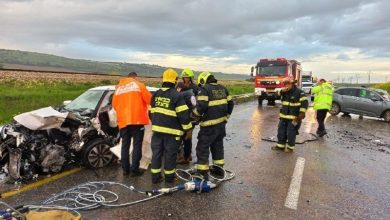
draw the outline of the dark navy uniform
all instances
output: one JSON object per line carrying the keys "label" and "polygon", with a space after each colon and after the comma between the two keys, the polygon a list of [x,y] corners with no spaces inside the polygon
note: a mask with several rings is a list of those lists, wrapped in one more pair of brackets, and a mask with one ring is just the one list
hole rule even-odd
{"label": "dark navy uniform", "polygon": [[197,116],[201,116],[200,125],[200,130],[198,136],[198,141],[196,149],[197,160],[197,165],[196,167],[199,173],[206,175],[209,169],[209,156],[210,150],[212,155],[213,163],[217,165],[224,166],[224,152],[223,139],[226,135],[226,124],[233,110],[234,104],[228,90],[223,86],[216,83],[208,83],[201,87],[197,99],[197,105],[193,112]]}
{"label": "dark navy uniform", "polygon": [[155,183],[159,181],[161,177],[162,167],[162,158],[164,154],[164,173],[166,182],[170,182],[174,181],[175,170],[176,168],[176,159],[181,139],[185,132],[186,131],[192,128],[189,109],[184,99],[174,87],[174,84],[168,84],[172,86],[170,87],[163,88],[159,90],[152,96],[150,114],[151,112],[152,129],[153,133],[151,145],[153,154],[151,167],[152,177],[152,182]]}
{"label": "dark navy uniform", "polygon": [[304,91],[294,86],[291,90],[284,92],[280,92],[281,97],[282,105],[279,116],[280,116],[280,121],[278,127],[278,132],[277,136],[278,140],[277,147],[283,149],[287,147],[288,149],[293,150],[295,146],[297,131],[300,125],[300,120],[304,118],[299,118],[299,114],[305,113],[308,107],[308,100],[306,95],[305,95]]}
{"label": "dark navy uniform", "polygon": [[[193,91],[195,91],[194,90],[190,88],[188,89],[182,90],[180,94],[182,95],[184,99],[186,104],[190,110],[191,112],[196,106],[196,100],[195,95]],[[186,139],[184,136],[182,142],[184,146],[183,159],[188,162],[187,163],[191,161],[192,160],[191,156],[192,152],[192,130],[194,129],[192,129],[187,132],[191,132],[191,135]],[[193,126],[197,125],[196,124],[196,122],[192,122]],[[188,135],[183,135],[186,136]]]}

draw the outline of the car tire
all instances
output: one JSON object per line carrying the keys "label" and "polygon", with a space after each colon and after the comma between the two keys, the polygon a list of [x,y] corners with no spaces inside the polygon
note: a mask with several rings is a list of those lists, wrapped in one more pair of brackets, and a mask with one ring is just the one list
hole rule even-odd
{"label": "car tire", "polygon": [[261,106],[262,106],[263,100],[261,97],[258,97],[258,105]]}
{"label": "car tire", "polygon": [[83,162],[86,167],[94,169],[101,168],[106,166],[110,164],[114,159],[114,154],[110,151],[111,145],[105,141],[101,139],[97,139],[88,143],[85,148],[83,155]]}
{"label": "car tire", "polygon": [[273,99],[269,99],[268,101],[268,105],[271,106],[275,106],[275,100]]}
{"label": "car tire", "polygon": [[340,105],[334,102],[332,103],[332,107],[330,111],[329,112],[330,114],[335,116],[339,114],[341,110]]}
{"label": "car tire", "polygon": [[390,122],[390,110],[388,110],[384,112],[383,117],[386,122]]}

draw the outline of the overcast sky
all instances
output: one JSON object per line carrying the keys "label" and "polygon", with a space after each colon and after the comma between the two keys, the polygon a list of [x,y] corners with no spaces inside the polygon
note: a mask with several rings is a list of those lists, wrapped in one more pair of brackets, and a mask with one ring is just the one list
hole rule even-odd
{"label": "overcast sky", "polygon": [[114,0],[108,1],[90,0],[0,0],[0,48],[16,49],[48,53],[75,58],[111,61],[122,61],[134,63],[147,63],[178,67],[189,67],[194,69],[248,74],[251,66],[260,58],[285,57],[301,61],[304,70],[312,70],[317,75],[334,79],[338,77],[343,78],[360,74],[360,81],[366,81],[368,71],[372,72],[375,80],[390,80],[390,0],[382,0],[263,0],[193,0]]}

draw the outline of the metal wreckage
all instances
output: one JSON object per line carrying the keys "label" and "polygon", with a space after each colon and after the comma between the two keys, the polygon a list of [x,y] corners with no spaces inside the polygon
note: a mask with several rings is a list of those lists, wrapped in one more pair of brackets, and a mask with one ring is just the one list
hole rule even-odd
{"label": "metal wreckage", "polygon": [[115,158],[109,149],[119,143],[118,129],[115,123],[109,120],[111,108],[101,109],[98,114],[89,109],[84,111],[65,111],[65,109],[60,109],[56,110],[51,107],[47,107],[15,116],[14,121],[6,125],[0,127],[0,175],[11,181],[21,182],[37,178],[39,174],[60,172],[63,168],[81,164],[91,168],[96,168],[103,167],[112,162]]}

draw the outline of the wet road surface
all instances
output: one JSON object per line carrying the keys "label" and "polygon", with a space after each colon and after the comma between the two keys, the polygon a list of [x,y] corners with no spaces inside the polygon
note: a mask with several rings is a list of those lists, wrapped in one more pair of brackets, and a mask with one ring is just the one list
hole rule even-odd
{"label": "wet road surface", "polygon": [[[274,152],[270,148],[274,143],[261,140],[261,137],[276,136],[279,108],[264,106],[259,108],[255,102],[237,105],[227,127],[227,135],[225,143],[225,154],[226,168],[236,171],[236,178],[223,184],[212,192],[201,194],[182,192],[164,196],[138,205],[120,208],[105,208],[82,212],[84,219],[390,219],[390,124],[377,119],[339,116],[326,118],[329,137],[296,146],[295,153]],[[95,171],[85,169],[73,174],[6,199],[12,205],[36,203],[64,190],[87,181],[105,180],[121,182],[143,189],[162,188],[165,184],[152,186],[149,172],[138,178],[123,177],[119,164]],[[300,184],[297,208],[293,209],[285,207],[287,197],[298,158],[303,158],[305,162]],[[315,133],[316,127],[313,110],[309,110],[300,131],[303,137],[309,133]],[[121,201],[133,201],[144,197],[141,194],[118,191]],[[2,192],[14,186],[0,185]],[[196,136],[194,131],[194,143],[196,143]]]}

